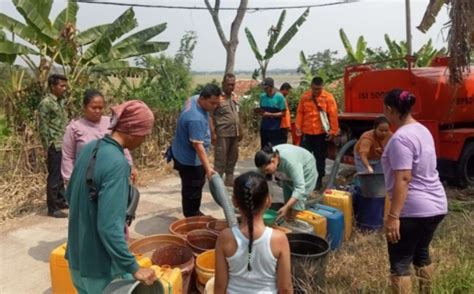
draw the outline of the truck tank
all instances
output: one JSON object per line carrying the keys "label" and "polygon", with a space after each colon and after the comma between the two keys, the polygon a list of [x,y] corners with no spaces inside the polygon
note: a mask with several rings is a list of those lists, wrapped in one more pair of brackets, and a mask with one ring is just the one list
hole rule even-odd
{"label": "truck tank", "polygon": [[474,125],[474,67],[471,67],[471,73],[467,75],[461,84],[449,84],[449,74],[446,66],[441,66],[407,69],[387,69],[379,70],[366,66],[357,66],[346,69],[345,80],[345,109],[343,115],[351,118],[351,114],[383,114],[383,99],[386,92],[394,88],[400,88],[412,92],[417,98],[413,111],[415,118],[423,120],[437,121],[440,126],[467,125]]}

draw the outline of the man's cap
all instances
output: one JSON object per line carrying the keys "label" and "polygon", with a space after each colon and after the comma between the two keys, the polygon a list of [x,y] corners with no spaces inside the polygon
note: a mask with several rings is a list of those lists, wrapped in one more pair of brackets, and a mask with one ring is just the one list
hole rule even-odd
{"label": "man's cap", "polygon": [[268,77],[269,78],[265,78],[261,84],[262,87],[274,87],[274,80],[272,78]]}

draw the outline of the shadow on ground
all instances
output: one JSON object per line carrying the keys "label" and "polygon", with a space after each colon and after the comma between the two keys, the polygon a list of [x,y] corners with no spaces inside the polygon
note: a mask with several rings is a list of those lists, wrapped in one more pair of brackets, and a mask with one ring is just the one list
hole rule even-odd
{"label": "shadow on ground", "polygon": [[28,251],[29,256],[30,256],[36,260],[41,261],[49,264],[49,260],[51,252],[60,245],[66,242],[67,238],[62,238],[62,239],[50,242],[40,241],[39,241],[37,246],[33,247],[31,247]]}

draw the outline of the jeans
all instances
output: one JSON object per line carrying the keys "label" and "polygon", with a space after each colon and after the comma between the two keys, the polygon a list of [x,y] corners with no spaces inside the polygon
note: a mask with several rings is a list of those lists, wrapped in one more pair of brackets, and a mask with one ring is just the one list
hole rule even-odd
{"label": "jeans", "polygon": [[197,216],[202,215],[200,208],[202,196],[202,190],[205,183],[206,177],[205,171],[202,165],[198,166],[190,166],[184,165],[180,163],[174,158],[174,169],[178,170],[181,180],[182,207],[184,216],[186,217]]}
{"label": "jeans", "polygon": [[400,235],[401,239],[396,244],[388,242],[388,249],[390,265],[390,271],[392,275],[401,276],[405,276],[410,275],[410,266],[412,262],[417,267],[422,267],[430,265],[431,261],[429,253],[429,246],[433,238],[434,233],[437,227],[444,217],[446,215],[438,215],[438,216],[419,218],[400,218]]}
{"label": "jeans", "polygon": [[66,202],[64,195],[65,195],[65,190],[63,180],[61,173],[61,159],[62,155],[61,150],[57,151],[54,146],[50,146],[48,150],[47,163],[47,168],[48,174],[46,186],[47,198],[47,204],[48,212],[53,212],[59,209],[58,205]]}

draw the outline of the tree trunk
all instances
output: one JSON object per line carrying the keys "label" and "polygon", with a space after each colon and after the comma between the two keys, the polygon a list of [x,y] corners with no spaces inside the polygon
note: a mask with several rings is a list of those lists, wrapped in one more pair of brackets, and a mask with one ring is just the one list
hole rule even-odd
{"label": "tree trunk", "polygon": [[235,59],[237,45],[233,46],[227,46],[226,51],[227,54],[226,59],[225,74],[228,73],[233,73],[234,69]]}
{"label": "tree trunk", "polygon": [[219,18],[220,0],[215,0],[215,4],[213,8],[210,4],[208,0],[204,0],[207,8],[211,15],[217,31],[219,37],[226,51],[226,62],[225,73],[232,73],[234,69],[235,61],[235,56],[237,47],[239,42],[238,37],[239,30],[246,12],[248,0],[240,0],[240,4],[233,22],[231,25],[230,38],[228,41],[223,31]]}

